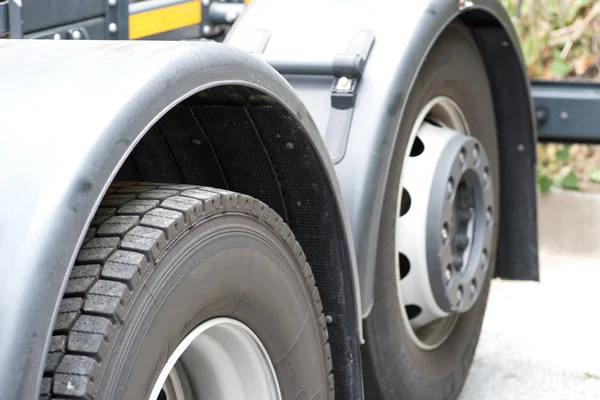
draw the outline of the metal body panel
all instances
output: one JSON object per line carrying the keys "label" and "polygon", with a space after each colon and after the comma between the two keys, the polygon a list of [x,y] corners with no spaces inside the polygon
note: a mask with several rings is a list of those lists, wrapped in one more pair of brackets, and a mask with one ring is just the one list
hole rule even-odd
{"label": "metal body panel", "polygon": [[532,93],[535,105],[539,128],[539,140],[544,141],[590,143],[600,143],[600,120],[597,113],[600,108],[600,84],[588,82],[566,82],[536,81],[532,84]]}
{"label": "metal body panel", "polygon": [[[36,1],[27,2],[18,8],[18,15],[13,5],[21,2],[12,0],[0,4],[0,35],[9,31],[11,39],[89,39],[94,40],[115,39],[128,39],[128,0],[119,0],[112,3],[107,1],[95,0],[78,1],[68,0],[56,0],[45,2]],[[14,21],[21,21],[20,25]]]}
{"label": "metal body panel", "polygon": [[49,337],[56,312],[78,249],[93,215],[111,180],[132,149],[153,123],[177,103],[192,94],[217,85],[230,84],[252,87],[269,95],[285,106],[304,128],[318,155],[337,202],[342,226],[346,233],[345,248],[349,262],[355,264],[350,228],[332,163],[328,160],[325,147],[310,116],[288,83],[269,66],[244,52],[216,43],[158,42],[128,41],[122,42],[10,40],[0,42],[0,86],[6,99],[0,110],[2,129],[0,152],[0,188],[0,277],[0,386],[3,400],[37,399]]}
{"label": "metal body panel", "polygon": [[72,24],[80,21],[97,17],[104,16],[106,0],[46,0],[42,1],[24,1],[22,10],[23,26],[24,33],[30,33],[36,31],[50,28],[54,26]]}
{"label": "metal body panel", "polygon": [[8,10],[8,1],[0,1],[0,35],[6,34],[7,33],[9,29]]}
{"label": "metal body panel", "polygon": [[125,40],[129,38],[129,0],[115,0],[116,4],[110,1],[106,1],[105,6],[105,14],[106,18],[105,27],[105,38],[115,40]]}
{"label": "metal body panel", "polygon": [[[392,153],[403,111],[416,76],[431,46],[449,23],[468,14],[474,26],[482,29],[491,24],[504,33],[506,45],[519,50],[518,41],[509,18],[500,2],[493,0],[462,1],[454,0],[436,0],[403,2],[393,5],[384,0],[366,2],[358,0],[308,0],[301,2],[274,0],[258,0],[252,2],[232,27],[225,42],[251,51],[253,35],[271,33],[263,53],[266,59],[297,59],[301,56],[307,60],[330,60],[332,56],[344,52],[352,36],[359,30],[370,29],[374,31],[376,39],[363,74],[348,137],[325,138],[331,156],[341,147],[340,141],[347,139],[343,156],[334,158],[336,171],[341,184],[354,236],[360,277],[363,317],[368,315],[372,306],[377,247],[383,195]],[[333,78],[285,75],[311,113],[322,135],[326,136],[331,104],[331,85]],[[523,92],[517,87],[519,95],[525,92],[524,107],[524,125],[533,127],[533,114],[527,86],[523,83]],[[524,132],[522,142],[527,144],[520,156],[535,158],[535,131]],[[515,85],[525,82],[527,77],[520,52],[516,50],[515,62],[521,65]],[[521,199],[529,208],[519,218],[531,218],[530,210],[535,208],[534,197]],[[537,261],[523,264],[532,271],[530,276],[537,276]],[[527,246],[534,246],[535,231],[529,232]]]}
{"label": "metal body panel", "polygon": [[8,0],[8,22],[10,37],[15,38],[22,38],[24,33],[23,24],[23,17],[22,13],[23,7],[21,0]]}
{"label": "metal body panel", "polygon": [[0,36],[6,34],[9,30],[8,6],[8,1],[0,1]]}
{"label": "metal body panel", "polygon": [[94,40],[105,40],[106,24],[105,18],[101,17],[88,20],[78,21],[77,23],[53,28],[46,30],[38,31],[34,33],[25,35],[23,39],[53,39],[59,35],[60,35],[60,39],[73,39],[74,32],[79,32],[81,39]]}

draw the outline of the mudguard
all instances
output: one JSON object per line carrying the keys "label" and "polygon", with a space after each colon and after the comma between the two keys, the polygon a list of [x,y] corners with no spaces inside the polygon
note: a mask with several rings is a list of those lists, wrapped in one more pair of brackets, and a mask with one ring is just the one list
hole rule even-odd
{"label": "mudguard", "polygon": [[[254,88],[287,109],[301,126],[319,157],[319,161],[332,189],[345,233],[343,251],[351,266],[355,262],[350,231],[335,173],[315,124],[289,84],[267,64],[235,48],[215,43],[157,42],[24,41],[0,42],[0,130],[0,364],[0,397],[4,400],[37,399],[44,366],[44,361],[57,309],[78,249],[93,215],[110,182],[132,149],[150,127],[166,112],[188,96],[208,88],[229,84]],[[355,321],[361,320],[353,299],[349,299],[349,306],[356,311]],[[355,268],[352,277],[357,280]]]}
{"label": "mudguard", "polygon": [[[536,201],[535,192],[536,130],[527,76],[516,35],[509,18],[498,0],[438,0],[391,2],[384,0],[306,0],[301,2],[277,0],[254,0],[233,26],[225,42],[260,54],[267,60],[276,60],[288,73],[283,72],[315,119],[333,160],[350,218],[359,268],[363,317],[368,315],[372,306],[378,236],[383,198],[393,148],[404,109],[421,66],[435,40],[452,21],[460,19],[471,29],[487,68],[495,103],[501,168],[501,216],[497,268],[497,276],[504,278],[538,280]],[[321,66],[338,54],[344,53],[359,30],[368,30],[374,33],[375,39],[361,76],[349,128],[343,132],[331,128],[332,90],[333,75],[342,76],[333,69],[332,76],[323,76]],[[303,60],[315,73],[298,75],[297,60]]]}

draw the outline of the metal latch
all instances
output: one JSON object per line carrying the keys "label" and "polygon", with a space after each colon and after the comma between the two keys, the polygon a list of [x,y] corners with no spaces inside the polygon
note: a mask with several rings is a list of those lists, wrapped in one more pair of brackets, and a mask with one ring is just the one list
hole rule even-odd
{"label": "metal latch", "polygon": [[333,71],[336,78],[333,83],[331,93],[332,107],[340,109],[346,109],[354,107],[358,84],[364,70],[370,52],[375,40],[375,35],[373,31],[369,30],[362,30],[355,34],[346,53],[335,56],[333,60]]}

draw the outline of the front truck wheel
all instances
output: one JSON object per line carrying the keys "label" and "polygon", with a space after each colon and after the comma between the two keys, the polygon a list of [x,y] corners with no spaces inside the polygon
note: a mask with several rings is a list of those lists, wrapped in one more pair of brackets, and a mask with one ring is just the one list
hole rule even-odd
{"label": "front truck wheel", "polygon": [[60,307],[47,360],[41,398],[130,399],[170,400],[193,399],[334,399],[331,356],[321,302],[310,267],[292,232],[279,216],[265,205],[250,197],[226,191],[186,185],[163,185],[144,183],[114,183],[103,200],[77,258]]}
{"label": "front truck wheel", "polygon": [[379,245],[374,307],[365,324],[366,343],[363,352],[368,400],[440,400],[457,398],[468,374],[479,336],[495,261],[499,208],[499,166],[493,101],[485,68],[475,44],[468,30],[460,24],[453,24],[442,35],[430,52],[418,77],[404,115],[386,189]]}

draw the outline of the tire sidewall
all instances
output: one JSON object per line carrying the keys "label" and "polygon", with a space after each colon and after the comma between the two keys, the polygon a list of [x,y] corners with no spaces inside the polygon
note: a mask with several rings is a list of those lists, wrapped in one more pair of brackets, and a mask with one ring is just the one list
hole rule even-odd
{"label": "tire sidewall", "polygon": [[395,242],[395,233],[397,218],[391,217],[397,213],[399,187],[402,165],[413,125],[419,113],[430,100],[439,96],[445,96],[455,101],[465,115],[472,135],[482,143],[488,156],[495,186],[494,199],[499,216],[499,167],[496,130],[492,97],[483,64],[471,36],[463,26],[457,24],[449,27],[436,44],[422,68],[413,88],[404,113],[393,155],[383,205],[375,287],[375,301],[373,310],[365,325],[369,352],[373,354],[370,360],[375,374],[387,373],[375,379],[379,383],[377,392],[387,398],[447,399],[456,397],[463,385],[476,348],[486,306],[490,282],[494,272],[498,229],[498,223],[494,227],[494,240],[490,255],[490,266],[478,300],[469,312],[461,315],[449,338],[437,350],[423,351],[414,343],[409,334],[398,297],[397,276],[393,266],[397,266]]}
{"label": "tire sidewall", "polygon": [[304,391],[309,398],[321,389],[326,392],[328,373],[326,356],[323,349],[322,334],[319,330],[318,312],[314,304],[300,263],[281,237],[265,224],[242,214],[209,218],[193,228],[173,245],[147,275],[141,289],[136,292],[124,316],[125,322],[115,333],[105,366],[99,377],[99,398],[147,399],[168,358],[185,336],[201,323],[216,317],[231,317],[247,325],[259,338],[269,354],[275,369],[283,398],[291,398]]}

